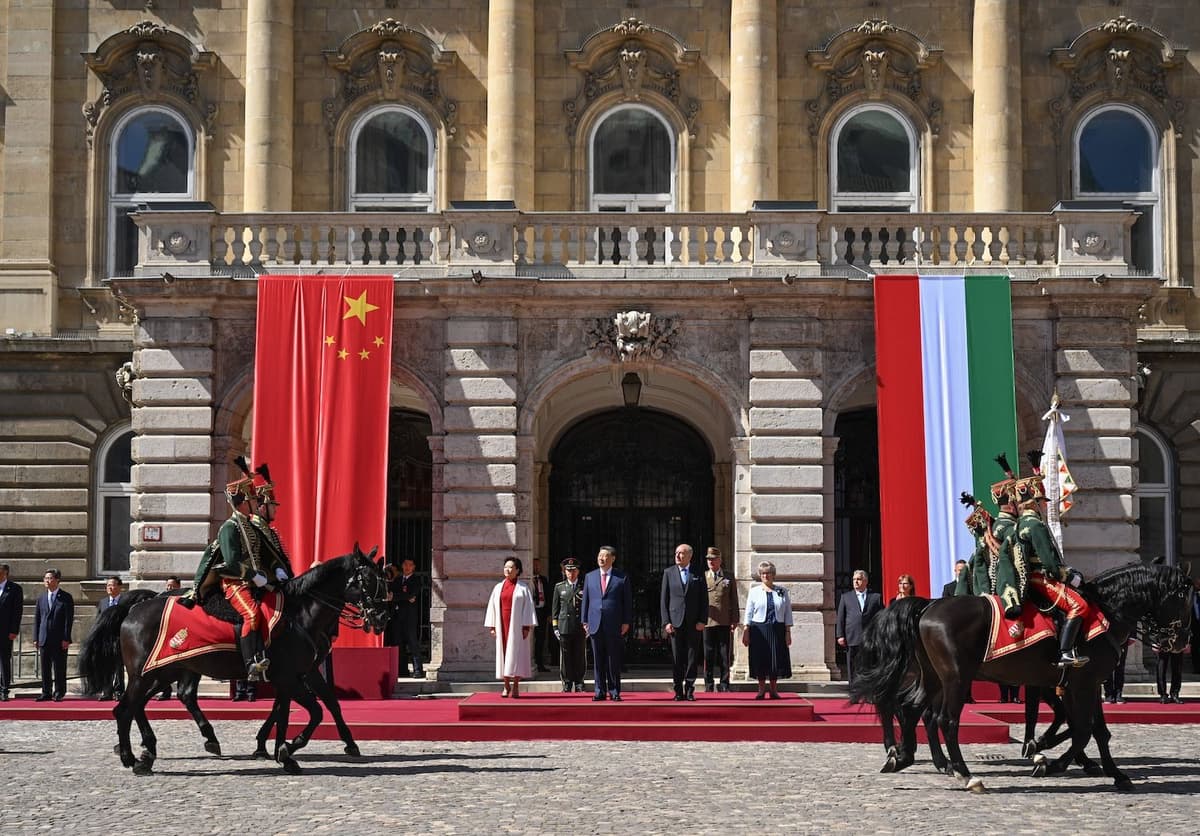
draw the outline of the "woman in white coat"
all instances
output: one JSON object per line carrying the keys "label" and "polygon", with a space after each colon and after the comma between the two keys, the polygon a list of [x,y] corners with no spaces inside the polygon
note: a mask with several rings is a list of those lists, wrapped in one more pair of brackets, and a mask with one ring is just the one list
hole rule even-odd
{"label": "woman in white coat", "polygon": [[519,680],[531,676],[531,654],[528,642],[531,628],[537,625],[534,601],[528,586],[518,580],[522,572],[522,563],[517,557],[509,557],[503,563],[504,580],[497,584],[490,595],[484,625],[495,639],[496,659],[496,676],[504,682],[502,697],[519,698]]}

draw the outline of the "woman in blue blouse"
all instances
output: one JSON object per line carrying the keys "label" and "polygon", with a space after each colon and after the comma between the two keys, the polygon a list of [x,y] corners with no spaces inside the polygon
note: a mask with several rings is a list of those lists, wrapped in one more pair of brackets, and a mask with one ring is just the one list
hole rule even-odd
{"label": "woman in blue blouse", "polygon": [[778,699],[777,678],[791,678],[790,654],[792,615],[790,601],[785,588],[775,586],[776,567],[773,563],[764,561],[757,566],[761,584],[752,588],[749,593],[744,613],[743,644],[749,647],[749,674],[758,681],[757,699]]}

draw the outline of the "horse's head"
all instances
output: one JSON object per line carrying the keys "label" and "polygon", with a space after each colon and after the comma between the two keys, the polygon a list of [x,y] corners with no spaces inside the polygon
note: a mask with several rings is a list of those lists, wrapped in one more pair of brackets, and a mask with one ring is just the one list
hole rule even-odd
{"label": "horse's head", "polygon": [[373,548],[369,554],[364,554],[356,542],[353,550],[354,563],[353,570],[347,578],[346,593],[347,602],[357,605],[364,630],[369,633],[374,632],[382,634],[390,613],[387,597],[388,589],[381,566],[374,561],[378,547]]}
{"label": "horse's head", "polygon": [[1159,586],[1154,608],[1142,621],[1142,640],[1170,653],[1180,653],[1186,647],[1190,639],[1194,597],[1196,593],[1194,583],[1185,570],[1170,566],[1153,566]]}

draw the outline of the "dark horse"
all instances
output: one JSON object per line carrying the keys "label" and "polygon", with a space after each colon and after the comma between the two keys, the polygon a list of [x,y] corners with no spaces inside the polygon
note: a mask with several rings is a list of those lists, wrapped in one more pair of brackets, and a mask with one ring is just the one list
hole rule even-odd
{"label": "dark horse", "polygon": [[[292,745],[281,745],[276,758],[290,774],[300,771],[291,751],[305,745],[321,719],[321,708],[304,680],[328,646],[328,636],[348,604],[360,607],[364,628],[382,624],[386,607],[386,585],[371,553],[365,556],[356,544],[352,553],[321,563],[299,576],[280,585],[285,595],[283,622],[271,644],[269,678],[281,701],[295,700],[308,710],[311,720]],[[118,752],[123,764],[139,775],[150,774],[157,755],[155,738],[144,709],[150,696],[188,672],[226,680],[244,677],[244,662],[236,651],[212,653],[168,664],[141,675],[156,640],[166,596],[158,596],[133,607],[123,601],[103,612],[81,647],[79,666],[86,690],[110,679],[118,664],[124,664],[128,678],[125,694],[114,709],[118,727]],[[130,727],[135,720],[139,728],[143,749],[140,759],[134,757],[130,743]]]}
{"label": "dark horse", "polygon": [[[917,691],[920,675],[917,648],[919,641],[913,610],[919,615],[932,602],[918,595],[893,601],[888,610],[894,610],[889,617],[876,617],[867,626],[856,659],[856,677],[850,688],[850,704],[873,702],[880,721],[886,757],[881,773],[898,772],[914,764],[917,744],[916,729],[918,719],[925,727],[932,760],[937,771],[953,774],[942,747],[933,707],[927,691]],[[1032,758],[1040,751],[1054,747],[1070,736],[1069,730],[1059,731],[1067,716],[1063,700],[1052,691],[1027,685],[1025,709],[1026,724],[1022,757]],[[1035,738],[1039,704],[1043,701],[1053,710],[1053,722],[1042,736]],[[1102,768],[1080,751],[1075,760],[1091,776],[1103,774]],[[896,743],[895,722],[900,725],[901,741]]]}
{"label": "dark horse", "polygon": [[1130,786],[1129,780],[1116,766],[1108,746],[1111,738],[1100,705],[1101,684],[1117,663],[1119,649],[1139,622],[1145,639],[1166,648],[1183,648],[1189,635],[1194,589],[1191,579],[1179,568],[1137,563],[1104,572],[1084,588],[1091,600],[1098,603],[1111,624],[1108,632],[1084,643],[1083,652],[1091,661],[1083,667],[1064,669],[1057,666],[1057,644],[1048,639],[997,660],[983,663],[991,622],[991,606],[983,597],[969,596],[939,599],[923,607],[891,608],[875,617],[887,621],[879,626],[895,638],[892,651],[880,650],[879,668],[871,671],[869,684],[856,682],[853,694],[859,700],[883,707],[904,722],[926,710],[946,740],[950,772],[971,790],[982,791],[983,783],[970,775],[958,743],[959,718],[973,679],[982,678],[1045,689],[1064,688],[1064,704],[1071,729],[1071,746],[1056,760],[1035,767],[1034,775],[1062,773],[1095,735],[1104,772],[1120,787]]}

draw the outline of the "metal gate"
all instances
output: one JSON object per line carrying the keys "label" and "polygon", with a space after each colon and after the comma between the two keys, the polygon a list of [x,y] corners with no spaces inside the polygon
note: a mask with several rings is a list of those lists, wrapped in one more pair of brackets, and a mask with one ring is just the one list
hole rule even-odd
{"label": "metal gate", "polygon": [[[417,573],[429,579],[432,565],[432,457],[428,438],[432,431],[430,419],[424,414],[402,409],[391,409],[389,424],[389,437],[386,551],[389,563],[399,566],[403,559],[413,559]],[[421,637],[425,660],[429,658],[431,640],[429,623],[430,583],[422,584],[421,617]],[[389,643],[395,639],[389,631]]]}
{"label": "metal gate", "polygon": [[617,548],[617,565],[633,582],[635,618],[628,646],[630,662],[655,665],[670,657],[660,635],[659,594],[663,568],[673,564],[674,547],[680,543],[690,543],[697,552],[700,567],[704,550],[713,540],[714,487],[712,454],[703,438],[684,422],[661,412],[627,407],[587,418],[567,431],[551,453],[549,547],[552,566],[569,555],[579,559],[585,572],[595,567],[595,555],[603,544]]}

